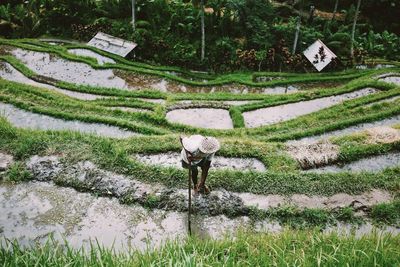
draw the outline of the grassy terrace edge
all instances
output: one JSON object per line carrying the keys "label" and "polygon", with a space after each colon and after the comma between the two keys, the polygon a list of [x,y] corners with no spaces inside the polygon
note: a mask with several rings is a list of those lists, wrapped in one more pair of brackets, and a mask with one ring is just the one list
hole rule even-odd
{"label": "grassy terrace edge", "polygon": [[0,247],[0,262],[5,266],[30,266],[34,265],[47,266],[64,266],[68,265],[81,266],[286,266],[290,265],[313,266],[396,266],[400,264],[400,235],[394,236],[386,234],[373,233],[358,239],[354,235],[344,236],[333,234],[324,234],[316,231],[300,231],[286,230],[282,233],[276,234],[256,234],[248,232],[240,232],[235,239],[231,237],[226,237],[221,240],[201,240],[197,238],[186,239],[181,242],[172,240],[160,248],[143,252],[132,250],[127,253],[117,253],[94,244],[89,251],[72,249],[68,244],[58,243],[51,240],[41,246],[35,246],[25,249],[15,242],[8,242]]}

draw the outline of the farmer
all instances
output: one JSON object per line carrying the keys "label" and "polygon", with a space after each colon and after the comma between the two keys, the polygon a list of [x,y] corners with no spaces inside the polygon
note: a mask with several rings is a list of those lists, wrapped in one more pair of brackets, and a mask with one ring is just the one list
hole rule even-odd
{"label": "farmer", "polygon": [[[191,168],[192,180],[194,186],[194,190],[195,194],[199,193],[209,193],[209,188],[205,186],[205,182],[208,174],[209,169],[215,153],[220,149],[220,145],[218,140],[213,137],[204,137],[200,135],[193,135],[189,137],[179,137],[183,148],[181,152],[182,167],[187,169]],[[202,170],[200,182],[198,184],[198,166]]]}

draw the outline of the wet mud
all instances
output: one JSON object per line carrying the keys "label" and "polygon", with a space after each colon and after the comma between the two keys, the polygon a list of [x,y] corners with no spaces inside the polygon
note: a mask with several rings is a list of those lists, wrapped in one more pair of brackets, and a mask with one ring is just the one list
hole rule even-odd
{"label": "wet mud", "polygon": [[3,116],[13,125],[20,128],[42,130],[60,130],[75,131],[107,137],[116,138],[127,138],[139,134],[116,127],[97,123],[88,123],[75,120],[71,121],[68,121],[40,114],[29,112],[15,107],[9,104],[0,103],[0,115]]}
{"label": "wet mud", "polygon": [[254,110],[255,111],[244,112],[243,115],[245,122],[246,127],[251,128],[267,125],[289,120],[297,117],[318,111],[341,103],[345,101],[358,98],[372,94],[377,92],[377,90],[372,88],[366,88],[357,91],[340,95],[327,97],[294,103],[271,107]]}

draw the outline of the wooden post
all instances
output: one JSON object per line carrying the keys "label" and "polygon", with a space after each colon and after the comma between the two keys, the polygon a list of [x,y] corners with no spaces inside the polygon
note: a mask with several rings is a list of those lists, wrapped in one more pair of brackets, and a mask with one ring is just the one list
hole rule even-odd
{"label": "wooden post", "polygon": [[189,166],[188,177],[188,231],[190,236],[192,235],[191,226],[191,193],[192,179],[191,162],[188,157]]}

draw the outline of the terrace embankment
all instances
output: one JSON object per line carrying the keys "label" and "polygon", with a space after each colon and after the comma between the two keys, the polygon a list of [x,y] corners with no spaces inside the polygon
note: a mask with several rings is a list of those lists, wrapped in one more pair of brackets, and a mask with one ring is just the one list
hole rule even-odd
{"label": "terrace embankment", "polygon": [[[187,209],[187,190],[164,188],[160,185],[142,183],[131,178],[101,170],[89,162],[81,162],[73,165],[63,164],[57,156],[40,157],[35,155],[26,162],[26,166],[36,181],[17,183],[0,182],[0,228],[4,237],[18,240],[23,246],[46,241],[50,233],[57,241],[67,240],[72,247],[90,247],[90,242],[98,241],[100,245],[120,251],[132,248],[143,250],[156,247],[169,239],[184,238],[187,234],[187,214],[182,212]],[[336,209],[342,207],[351,207],[362,213],[372,205],[388,202],[393,199],[390,193],[377,189],[358,195],[338,194],[331,196],[318,196],[294,195],[290,196],[270,195],[265,196],[246,193],[230,193],[226,191],[214,191],[208,196],[198,196],[193,198],[194,203],[193,230],[196,235],[218,238],[226,234],[232,234],[241,228],[262,232],[274,232],[282,230],[281,224],[266,219],[254,220],[246,215],[251,205],[263,210],[286,205],[293,205],[303,208],[311,208]],[[333,226],[324,230],[346,233],[352,227],[347,224],[340,224],[340,228]],[[356,229],[358,236],[373,231],[373,227],[368,223]],[[8,162],[6,169],[10,167],[12,159],[9,155],[0,153],[0,158]],[[397,233],[400,231],[392,227],[386,227],[381,231]],[[146,209],[141,205],[153,205],[151,209]],[[225,214],[238,216],[230,219]],[[53,183],[64,185],[68,187],[59,187]],[[80,193],[68,186],[79,189]],[[82,193],[86,191],[94,194]]]}

